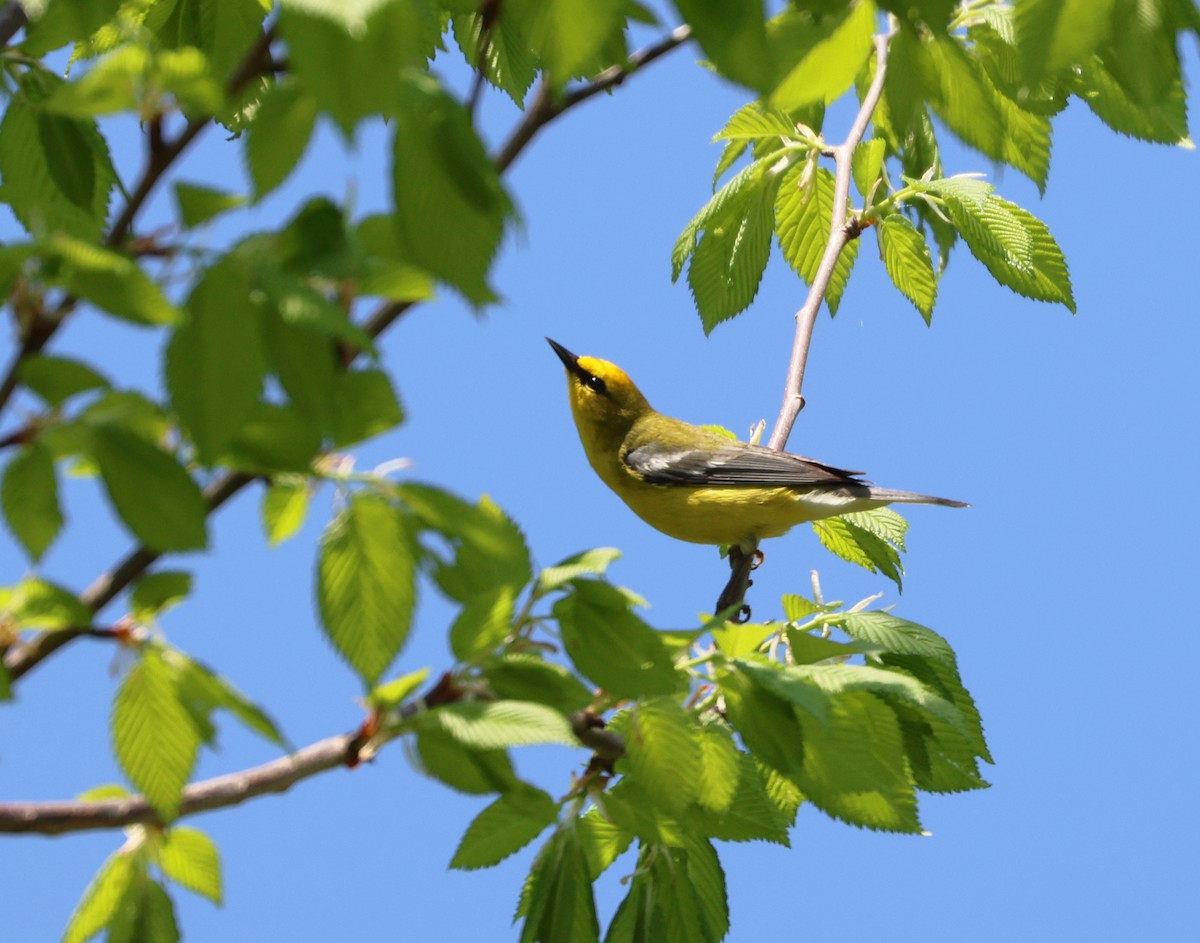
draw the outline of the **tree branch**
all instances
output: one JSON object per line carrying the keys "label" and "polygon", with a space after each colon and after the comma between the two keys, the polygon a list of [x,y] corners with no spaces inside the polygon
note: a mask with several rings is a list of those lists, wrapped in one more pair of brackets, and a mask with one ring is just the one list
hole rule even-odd
{"label": "tree branch", "polygon": [[875,36],[876,72],[845,140],[831,149],[835,164],[835,187],[832,209],[829,240],[804,304],[796,314],[796,332],[785,387],[782,406],[768,444],[770,448],[781,450],[785,447],[796,419],[804,404],[801,392],[812,334],[837,261],[847,244],[858,235],[857,227],[847,224],[847,208],[854,150],[863,137],[881,95],[886,74],[889,45],[892,37],[890,33]]}
{"label": "tree branch", "polygon": [[15,0],[9,0],[0,10],[0,46],[6,46],[12,38],[27,22],[27,16],[21,4]]}
{"label": "tree branch", "polygon": [[[546,104],[549,100],[544,83],[533,106],[493,157],[499,173],[504,173],[540,129],[570,108],[601,92],[621,84],[629,75],[681,45],[691,37],[690,26],[677,27],[661,41],[632,54],[624,65],[610,67],[586,84],[568,93],[557,103]],[[82,595],[82,600],[95,614],[162,556],[160,552],[144,547],[136,547],[116,566],[94,581]],[[54,652],[84,634],[77,628],[41,632],[25,643],[12,646],[3,659],[13,681],[20,678]],[[372,339],[379,337],[400,317],[418,303],[413,301],[385,301],[361,325]],[[242,473],[230,472],[213,482],[205,491],[210,512],[214,511],[256,478]],[[242,75],[247,63],[266,59],[272,34],[269,30],[261,44],[249,55],[236,75]],[[343,366],[349,366],[359,353],[348,349],[343,356]],[[20,354],[7,377],[14,385]],[[0,410],[8,397],[0,395]]]}

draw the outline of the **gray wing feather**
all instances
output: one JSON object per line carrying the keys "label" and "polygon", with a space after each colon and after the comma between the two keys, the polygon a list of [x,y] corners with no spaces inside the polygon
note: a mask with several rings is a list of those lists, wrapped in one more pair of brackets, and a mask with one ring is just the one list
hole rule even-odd
{"label": "gray wing feather", "polygon": [[681,450],[648,444],[629,450],[623,458],[629,468],[649,483],[697,485],[722,484],[736,486],[856,487],[866,489],[869,483],[858,477],[863,473],[841,469],[798,456],[761,447],[732,443],[729,447],[713,449],[707,448]]}

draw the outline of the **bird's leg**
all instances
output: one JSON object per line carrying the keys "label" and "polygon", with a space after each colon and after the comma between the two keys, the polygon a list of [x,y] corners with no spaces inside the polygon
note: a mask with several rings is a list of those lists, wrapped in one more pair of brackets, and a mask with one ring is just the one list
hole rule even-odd
{"label": "bird's leg", "polygon": [[744,623],[749,621],[751,613],[750,607],[743,602],[746,593],[751,584],[750,573],[762,560],[762,555],[755,546],[748,552],[735,545],[730,547],[729,556],[731,575],[716,604],[716,612],[721,612],[735,606],[740,606],[732,621]]}

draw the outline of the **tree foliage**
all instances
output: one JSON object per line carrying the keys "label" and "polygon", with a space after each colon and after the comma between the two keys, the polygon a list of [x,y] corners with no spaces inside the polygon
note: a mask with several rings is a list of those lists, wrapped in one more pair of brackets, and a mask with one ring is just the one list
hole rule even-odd
{"label": "tree foliage", "polygon": [[[1200,31],[1193,1],[793,0],[771,16],[760,2],[679,1],[654,11],[633,0],[48,0],[24,5],[29,22],[0,53],[6,104],[0,126],[0,196],[25,232],[0,246],[0,282],[19,341],[0,404],[31,403],[30,417],[5,434],[0,505],[34,572],[0,591],[0,697],[19,695],[20,679],[80,635],[109,638],[129,655],[111,710],[112,752],[140,799],[112,786],[85,796],[74,825],[49,827],[37,808],[4,818],[7,830],[67,830],[108,811],[129,836],[98,871],[67,923],[67,941],[179,938],[169,884],[221,901],[219,851],[204,834],[175,822],[200,807],[190,782],[200,750],[212,746],[222,713],[289,750],[273,718],[222,675],[173,646],[155,621],[167,607],[186,603],[192,581],[171,554],[208,548],[211,516],[239,489],[261,487],[263,528],[272,544],[292,538],[321,488],[335,495],[314,578],[319,620],[331,645],[361,679],[368,712],[361,728],[330,747],[296,754],[301,776],[360,761],[398,737],[411,740],[424,768],[451,788],[492,799],[466,828],[451,867],[482,869],[541,839],[518,909],[522,941],[611,940],[720,941],[731,926],[717,842],[785,843],[802,802],[855,827],[919,833],[919,794],[981,789],[990,752],[951,645],[937,632],[888,612],[789,594],[773,622],[712,621],[669,633],[645,622],[639,596],[605,578],[616,550],[592,549],[537,571],[519,526],[493,503],[383,472],[355,472],[338,455],[405,421],[400,395],[373,341],[405,310],[446,289],[482,308],[498,297],[490,269],[502,238],[519,220],[503,175],[513,157],[562,112],[686,42],[749,99],[714,136],[723,146],[712,188],[670,252],[674,279],[685,278],[706,333],[748,309],[775,246],[834,315],[870,228],[889,280],[929,323],[948,258],[965,247],[1008,290],[1076,310],[1066,259],[1046,224],[975,176],[947,173],[938,143],[948,134],[1046,188],[1054,118],[1074,95],[1120,135],[1190,147],[1178,45]],[[314,197],[273,226],[256,208],[292,174],[322,120],[350,140],[365,121],[388,125],[393,202],[387,214],[356,216],[351,206]],[[58,482],[66,471],[95,477],[135,547],[107,583],[79,594],[37,569],[55,540],[87,538],[67,531]],[[162,386],[154,396],[122,388],[107,366],[52,354],[52,338],[77,318],[117,318],[163,337]],[[889,510],[821,521],[817,536],[832,553],[901,584],[905,521]],[[447,631],[454,664],[387,679],[408,637],[420,593],[439,593],[458,609]],[[247,194],[174,180],[174,161],[214,122],[244,159]],[[508,751],[547,742],[586,748],[592,756],[585,775],[548,791],[518,778]],[[508,144],[490,155],[475,129],[474,113],[485,84],[526,109]],[[615,915],[597,915],[591,883],[634,845],[638,867]],[[199,226],[231,212],[251,215],[267,228],[217,249],[196,238]],[[119,181],[108,141],[132,129],[135,116],[148,161],[140,176]],[[151,192],[173,185],[175,220],[170,233],[143,232],[137,218]],[[842,147],[824,137],[825,107],[847,96],[858,102],[860,125]],[[465,99],[443,84],[430,64],[450,54],[466,57],[480,81]],[[647,50],[630,52],[631,25],[663,32]],[[232,805],[259,793],[213,787]],[[125,588],[128,613],[101,620]]]}

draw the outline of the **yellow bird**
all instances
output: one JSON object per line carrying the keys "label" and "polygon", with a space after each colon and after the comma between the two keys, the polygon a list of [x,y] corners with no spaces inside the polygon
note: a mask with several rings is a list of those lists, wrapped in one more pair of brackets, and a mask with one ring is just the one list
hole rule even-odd
{"label": "yellow bird", "polygon": [[601,479],[644,521],[671,537],[690,542],[729,545],[749,551],[759,539],[780,536],[796,525],[848,512],[868,510],[894,503],[930,504],[965,508],[964,502],[874,486],[859,477],[862,473],[840,469],[800,456],[740,442],[656,412],[628,376],[615,364],[596,358],[577,355],[546,338],[566,368],[571,409],[588,460]]}

